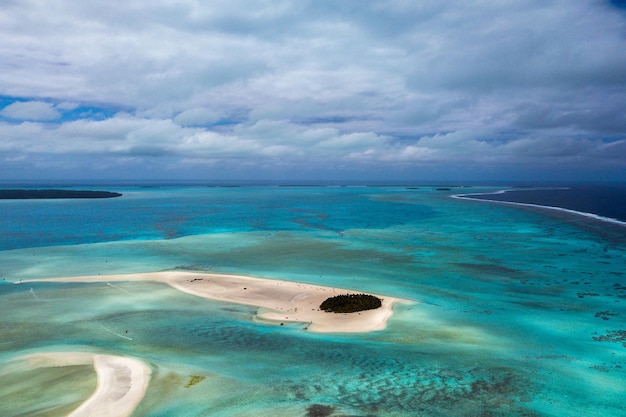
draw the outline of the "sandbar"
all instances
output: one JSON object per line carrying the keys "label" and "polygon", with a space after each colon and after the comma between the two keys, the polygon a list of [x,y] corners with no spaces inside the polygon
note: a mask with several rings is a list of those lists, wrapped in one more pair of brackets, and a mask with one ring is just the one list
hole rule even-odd
{"label": "sandbar", "polygon": [[27,355],[23,357],[31,366],[48,367],[57,367],[93,364],[97,374],[97,387],[93,394],[75,410],[68,415],[68,417],[127,417],[131,415],[144,396],[150,379],[151,371],[147,365],[136,359],[128,357],[98,354],[83,352],[50,352]]}
{"label": "sandbar", "polygon": [[209,299],[254,306],[259,308],[254,318],[259,321],[280,323],[289,322],[305,323],[308,331],[330,333],[350,333],[383,330],[393,313],[393,304],[397,302],[410,303],[413,301],[373,294],[382,300],[382,306],[376,309],[352,313],[330,313],[319,309],[320,304],[327,298],[341,294],[355,294],[360,292],[350,290],[296,282],[236,275],[209,273],[200,273],[184,271],[164,271],[147,273],[54,278],[22,281],[27,282],[43,281],[50,282],[95,282],[150,281],[163,282],[178,290],[192,295]]}

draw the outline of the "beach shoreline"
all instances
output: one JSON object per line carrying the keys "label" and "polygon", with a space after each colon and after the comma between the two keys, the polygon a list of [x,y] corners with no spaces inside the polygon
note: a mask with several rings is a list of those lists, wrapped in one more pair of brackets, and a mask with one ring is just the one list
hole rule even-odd
{"label": "beach shoreline", "polygon": [[97,377],[97,384],[96,389],[90,397],[83,402],[80,406],[70,413],[67,417],[87,417],[97,415],[101,417],[129,417],[143,398],[147,390],[150,381],[151,369],[141,361],[130,357],[109,355],[84,352],[46,352],[32,354],[20,357],[33,367],[61,367],[93,364]]}
{"label": "beach shoreline", "polygon": [[245,276],[210,273],[202,273],[183,271],[162,271],[147,273],[87,276],[25,280],[20,283],[37,282],[97,282],[152,281],[165,283],[182,292],[207,299],[253,306],[259,309],[253,320],[280,324],[287,322],[305,323],[307,331],[325,333],[351,333],[376,331],[385,329],[389,318],[393,315],[393,305],[398,302],[411,303],[413,301],[373,294],[382,300],[382,306],[376,309],[352,313],[329,313],[319,309],[320,304],[326,299],[335,295],[361,293],[356,291],[297,282]]}

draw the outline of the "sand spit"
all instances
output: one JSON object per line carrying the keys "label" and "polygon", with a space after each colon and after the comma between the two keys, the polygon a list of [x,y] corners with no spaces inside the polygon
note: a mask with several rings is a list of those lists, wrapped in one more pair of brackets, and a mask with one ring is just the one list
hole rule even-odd
{"label": "sand spit", "polygon": [[387,321],[393,314],[393,304],[397,302],[411,303],[411,301],[373,294],[382,299],[382,306],[378,309],[346,314],[329,313],[319,310],[319,306],[325,299],[334,295],[353,293],[357,291],[286,281],[235,275],[173,271],[117,275],[72,277],[22,281],[23,283],[36,281],[57,282],[97,282],[154,281],[163,282],[183,292],[204,298],[260,307],[254,319],[261,321],[282,322],[299,322],[308,324],[307,329],[311,331],[331,333],[340,332],[367,332],[385,329]]}
{"label": "sand spit", "polygon": [[30,365],[40,367],[57,367],[93,364],[97,374],[97,386],[95,392],[75,410],[67,416],[69,417],[127,417],[131,415],[144,396],[150,379],[151,371],[149,367],[139,360],[127,357],[96,354],[81,352],[52,352],[32,354],[23,357]]}

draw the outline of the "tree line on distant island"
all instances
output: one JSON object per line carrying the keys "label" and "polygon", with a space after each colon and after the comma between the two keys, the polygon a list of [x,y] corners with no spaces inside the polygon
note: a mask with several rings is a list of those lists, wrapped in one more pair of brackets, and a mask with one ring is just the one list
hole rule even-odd
{"label": "tree line on distant island", "polygon": [[123,196],[121,193],[105,191],[75,190],[43,189],[7,189],[3,190],[0,190],[0,199],[87,199],[110,198]]}

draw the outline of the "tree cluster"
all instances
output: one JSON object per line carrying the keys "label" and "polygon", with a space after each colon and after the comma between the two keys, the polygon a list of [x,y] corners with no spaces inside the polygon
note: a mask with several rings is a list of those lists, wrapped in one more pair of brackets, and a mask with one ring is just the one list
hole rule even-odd
{"label": "tree cluster", "polygon": [[342,313],[349,313],[380,308],[383,302],[378,298],[372,295],[366,294],[344,294],[331,297],[327,299],[320,305],[320,309],[327,312]]}

